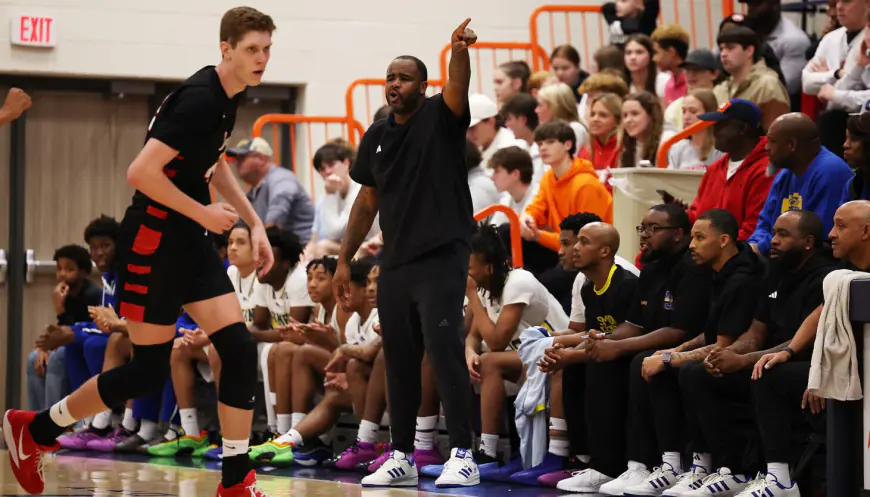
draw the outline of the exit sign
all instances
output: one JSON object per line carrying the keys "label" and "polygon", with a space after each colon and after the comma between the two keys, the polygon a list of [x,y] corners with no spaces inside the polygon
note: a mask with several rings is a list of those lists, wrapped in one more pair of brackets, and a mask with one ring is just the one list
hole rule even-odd
{"label": "exit sign", "polygon": [[11,18],[11,43],[15,45],[38,47],[54,47],[57,43],[57,27],[54,16],[47,16],[27,14],[15,15]]}

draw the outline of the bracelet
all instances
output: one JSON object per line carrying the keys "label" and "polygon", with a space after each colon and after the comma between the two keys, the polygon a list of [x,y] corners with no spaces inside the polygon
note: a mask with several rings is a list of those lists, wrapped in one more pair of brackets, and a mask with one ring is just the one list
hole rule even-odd
{"label": "bracelet", "polygon": [[788,353],[790,357],[791,358],[795,357],[796,353],[793,349],[789,347],[786,347],[782,350]]}

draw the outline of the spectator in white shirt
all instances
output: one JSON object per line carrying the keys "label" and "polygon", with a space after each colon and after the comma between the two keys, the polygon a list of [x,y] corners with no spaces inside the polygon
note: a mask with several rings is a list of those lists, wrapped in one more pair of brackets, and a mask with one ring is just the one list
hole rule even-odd
{"label": "spectator in white shirt", "polygon": [[500,199],[499,193],[488,171],[484,170],[481,154],[476,145],[470,140],[466,140],[467,144],[466,153],[466,163],[468,167],[468,183],[472,201],[473,212],[476,213],[491,205],[498,204]]}
{"label": "spectator in white shirt", "polygon": [[531,157],[534,170],[532,182],[535,185],[539,184],[541,179],[549,166],[544,165],[541,159],[538,146],[534,139],[534,130],[538,127],[539,120],[536,110],[538,104],[537,99],[526,93],[520,93],[509,100],[502,105],[501,113],[505,120],[505,126],[513,132],[518,141],[524,142],[528,147],[528,153]]}
{"label": "spectator in white shirt", "polygon": [[[313,160],[314,167],[324,180],[326,194],[317,206],[314,226],[317,231],[311,233],[311,239],[305,250],[306,258],[321,258],[328,255],[337,255],[343,239],[352,207],[361,186],[350,178],[349,169],[356,153],[350,145],[342,141],[333,141],[322,146],[315,154]],[[376,220],[366,239],[373,237],[380,231]]]}
{"label": "spectator in white shirt", "polygon": [[[516,146],[512,146],[500,150],[490,159],[488,166],[492,171],[492,180],[497,190],[501,195],[500,203],[508,207],[516,213],[518,217],[522,215],[526,207],[533,200],[538,188],[538,184],[533,182],[533,167],[531,158],[528,152]],[[500,225],[509,222],[508,217],[502,213],[496,213],[492,219],[492,224]]]}
{"label": "spectator in white shirt", "polygon": [[586,128],[580,121],[577,102],[570,87],[564,83],[557,83],[542,88],[538,95],[538,105],[536,109],[540,124],[545,124],[554,120],[564,120],[570,125],[575,134],[577,141],[576,149],[578,150],[588,144],[588,132]]}
{"label": "spectator in white shirt", "polygon": [[[724,154],[714,148],[713,127],[710,127],[674,144],[668,152],[668,169],[691,170],[705,170],[711,164],[723,156]],[[717,111],[718,103],[716,97],[711,90],[693,90],[684,98],[682,122],[686,128],[699,121],[698,116],[703,113]]]}
{"label": "spectator in white shirt", "polygon": [[529,65],[524,61],[511,61],[500,64],[495,70],[493,77],[493,82],[496,98],[499,104],[502,105],[513,97],[519,94],[527,92],[527,85],[531,72]]}
{"label": "spectator in white shirt", "polygon": [[481,153],[483,161],[487,162],[496,151],[507,146],[518,145],[518,141],[511,130],[502,126],[501,119],[497,105],[487,95],[476,94],[469,96],[469,103],[471,120],[465,136],[477,146]]}
{"label": "spectator in white shirt", "polygon": [[641,34],[629,36],[625,49],[626,81],[629,85],[629,89],[631,93],[647,91],[656,95],[662,99],[665,95],[665,88],[670,78],[669,73],[659,73],[653,61],[654,53],[653,42],[649,36]]}

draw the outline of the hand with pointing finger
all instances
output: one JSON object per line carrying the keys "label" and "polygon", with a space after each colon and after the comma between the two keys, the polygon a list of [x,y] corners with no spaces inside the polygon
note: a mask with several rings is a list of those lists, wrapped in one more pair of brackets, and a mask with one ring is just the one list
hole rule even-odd
{"label": "hand with pointing finger", "polygon": [[466,49],[477,41],[477,36],[473,30],[466,27],[472,21],[469,17],[452,33],[451,42],[453,50],[459,50]]}

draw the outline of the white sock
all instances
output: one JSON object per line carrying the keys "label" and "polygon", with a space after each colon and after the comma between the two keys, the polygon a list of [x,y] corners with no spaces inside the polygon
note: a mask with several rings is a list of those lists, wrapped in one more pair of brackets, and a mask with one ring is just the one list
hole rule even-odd
{"label": "white sock", "polygon": [[306,415],[306,413],[292,413],[291,418],[291,429],[295,429],[298,425],[304,418]]}
{"label": "white sock", "polygon": [[269,401],[273,406],[277,404],[277,397],[276,393],[272,392],[270,392],[269,395]]}
{"label": "white sock", "polygon": [[712,473],[712,457],[710,453],[693,453],[693,464],[701,467],[705,469],[708,473]]}
{"label": "white sock", "polygon": [[494,458],[497,457],[497,448],[499,437],[497,434],[491,434],[483,433],[481,436],[480,445],[480,449],[487,455]]}
{"label": "white sock", "polygon": [[67,406],[67,397],[64,397],[63,399],[50,408],[50,417],[54,423],[61,427],[67,427],[76,423],[77,419],[72,416]]}
{"label": "white sock", "polygon": [[168,429],[164,436],[164,437],[167,441],[174,440],[179,437],[178,436],[178,427],[173,425],[171,425]]}
{"label": "white sock", "polygon": [[434,416],[422,417],[416,417],[415,449],[424,450],[430,450],[434,449],[434,442],[439,416],[435,414]]}
{"label": "white sock", "polygon": [[239,440],[229,440],[224,437],[222,444],[223,449],[222,454],[224,459],[235,456],[246,455],[248,452],[249,439]]}
{"label": "white sock", "polygon": [[133,416],[133,412],[132,408],[126,408],[124,414],[122,424],[123,428],[131,432],[135,430],[137,425],[136,421]]}
{"label": "white sock", "polygon": [[288,432],[292,427],[292,422],[290,414],[277,414],[277,429],[278,433],[284,434]]}
{"label": "white sock", "polygon": [[365,420],[361,420],[358,431],[358,441],[375,444],[377,441],[379,428],[379,424]]}
{"label": "white sock", "polygon": [[179,410],[182,427],[186,436],[187,435],[193,437],[199,437],[200,433],[200,429],[198,423],[197,412],[197,408],[184,408]]}
{"label": "white sock", "polygon": [[564,457],[568,457],[570,448],[570,444],[567,438],[557,437],[551,436],[548,447],[548,452],[558,456]]}
{"label": "white sock", "polygon": [[147,442],[151,442],[157,435],[158,424],[154,421],[142,419],[140,424],[140,428],[138,432],[138,435]]}
{"label": "white sock", "polygon": [[293,443],[295,447],[299,447],[303,445],[303,439],[300,433],[294,429],[290,429],[288,433],[282,435],[275,440],[275,442],[280,444],[289,443]]}
{"label": "white sock", "polygon": [[110,425],[111,421],[111,411],[105,411],[95,415],[95,416],[91,426],[96,429],[101,430],[107,429]]}
{"label": "white sock", "polygon": [[792,483],[790,476],[789,465],[786,463],[767,463],[767,472],[775,477],[780,484],[785,487],[790,487]]}
{"label": "white sock", "polygon": [[662,462],[670,465],[674,471],[678,475],[683,473],[682,469],[681,456],[679,452],[665,452],[662,457]]}

